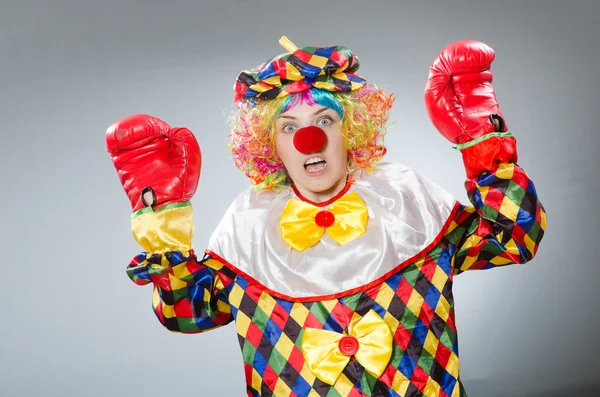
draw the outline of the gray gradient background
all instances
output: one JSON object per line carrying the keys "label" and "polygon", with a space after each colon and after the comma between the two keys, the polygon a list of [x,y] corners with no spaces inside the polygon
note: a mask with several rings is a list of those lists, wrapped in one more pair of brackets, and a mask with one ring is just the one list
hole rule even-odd
{"label": "gray gradient background", "polygon": [[361,57],[361,76],[398,95],[392,116],[395,121],[387,136],[388,159],[412,166],[466,202],[461,158],[434,129],[426,115],[422,97],[429,64],[445,45],[465,37],[484,41],[496,50],[494,86],[508,125],[518,138],[520,163],[532,177],[549,215],[548,231],[536,258],[528,265],[461,274],[454,283],[462,374],[469,396],[531,396],[600,395],[600,345],[597,340],[600,268],[597,262],[599,180],[598,83],[600,6],[596,0],[562,2],[481,0],[441,1],[249,1],[180,2],[150,1],[3,1],[0,8],[1,219],[2,250],[0,340],[0,396],[245,396],[241,357],[233,325],[201,335],[177,335],[164,330],[151,312],[151,287],[137,288],[125,275],[126,264],[139,250],[129,228],[130,207],[105,148],[104,132],[112,122],[134,113],[149,113],[194,131],[203,151],[203,172],[194,203],[196,225],[195,248],[200,252],[229,204],[249,182],[234,167],[226,147],[226,115],[231,109],[233,80],[241,69],[249,68],[282,51],[277,42],[284,33],[299,46],[343,44]]}

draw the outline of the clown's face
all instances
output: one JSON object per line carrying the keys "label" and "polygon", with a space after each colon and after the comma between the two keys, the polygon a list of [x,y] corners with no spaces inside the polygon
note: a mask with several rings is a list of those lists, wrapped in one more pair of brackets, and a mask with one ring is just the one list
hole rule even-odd
{"label": "clown's face", "polygon": [[[274,136],[277,153],[299,192],[306,198],[315,202],[325,201],[334,196],[344,188],[346,181],[348,154],[345,147],[340,116],[335,110],[318,104],[311,105],[303,103],[295,106],[280,115],[275,124],[275,132]],[[303,134],[304,130],[294,139],[298,130],[312,126],[319,127],[324,133],[326,138],[323,145],[314,145],[312,139],[319,138],[311,134]],[[311,142],[302,141],[308,138]]]}

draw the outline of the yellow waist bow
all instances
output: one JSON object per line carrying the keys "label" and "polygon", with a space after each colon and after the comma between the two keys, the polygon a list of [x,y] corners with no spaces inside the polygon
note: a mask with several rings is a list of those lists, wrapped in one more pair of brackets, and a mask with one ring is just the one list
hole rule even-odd
{"label": "yellow waist bow", "polygon": [[359,321],[355,325],[348,336],[332,331],[309,328],[304,330],[301,346],[305,362],[313,374],[322,381],[330,385],[334,385],[353,355],[368,372],[377,378],[382,375],[390,360],[392,353],[393,335],[388,325],[375,311],[371,310]]}
{"label": "yellow waist bow", "polygon": [[284,209],[280,219],[280,228],[284,241],[293,248],[299,251],[303,251],[319,242],[325,231],[340,245],[346,244],[365,233],[368,216],[368,211],[365,204],[355,191],[334,202],[328,209],[324,210],[311,204],[291,198]]}

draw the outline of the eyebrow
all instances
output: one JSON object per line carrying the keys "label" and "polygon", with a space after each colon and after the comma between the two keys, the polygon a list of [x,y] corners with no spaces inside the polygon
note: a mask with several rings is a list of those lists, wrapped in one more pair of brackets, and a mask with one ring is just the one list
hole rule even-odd
{"label": "eyebrow", "polygon": [[[317,115],[325,111],[331,109],[327,107],[324,107],[320,109],[313,113],[313,115]],[[291,119],[295,120],[296,118],[296,117],[285,115],[280,115],[279,118],[284,118]]]}

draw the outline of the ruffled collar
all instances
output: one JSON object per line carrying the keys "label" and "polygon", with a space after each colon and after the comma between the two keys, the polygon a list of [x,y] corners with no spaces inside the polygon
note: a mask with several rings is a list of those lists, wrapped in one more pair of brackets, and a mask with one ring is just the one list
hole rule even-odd
{"label": "ruffled collar", "polygon": [[[450,223],[458,203],[450,194],[409,168],[398,164],[382,163],[372,173],[348,185],[332,201],[355,191],[365,203],[368,210],[368,220],[365,234],[341,246],[329,236],[325,234],[317,244],[301,252],[292,248],[283,240],[280,228],[281,215],[290,198],[301,197],[291,188],[276,192],[269,191],[259,192],[249,189],[240,195],[229,208],[211,238],[207,251],[239,275],[251,280],[276,296],[288,299],[314,300],[341,296],[367,288],[418,259],[437,244]],[[316,204],[321,208],[328,205],[332,200]]]}

